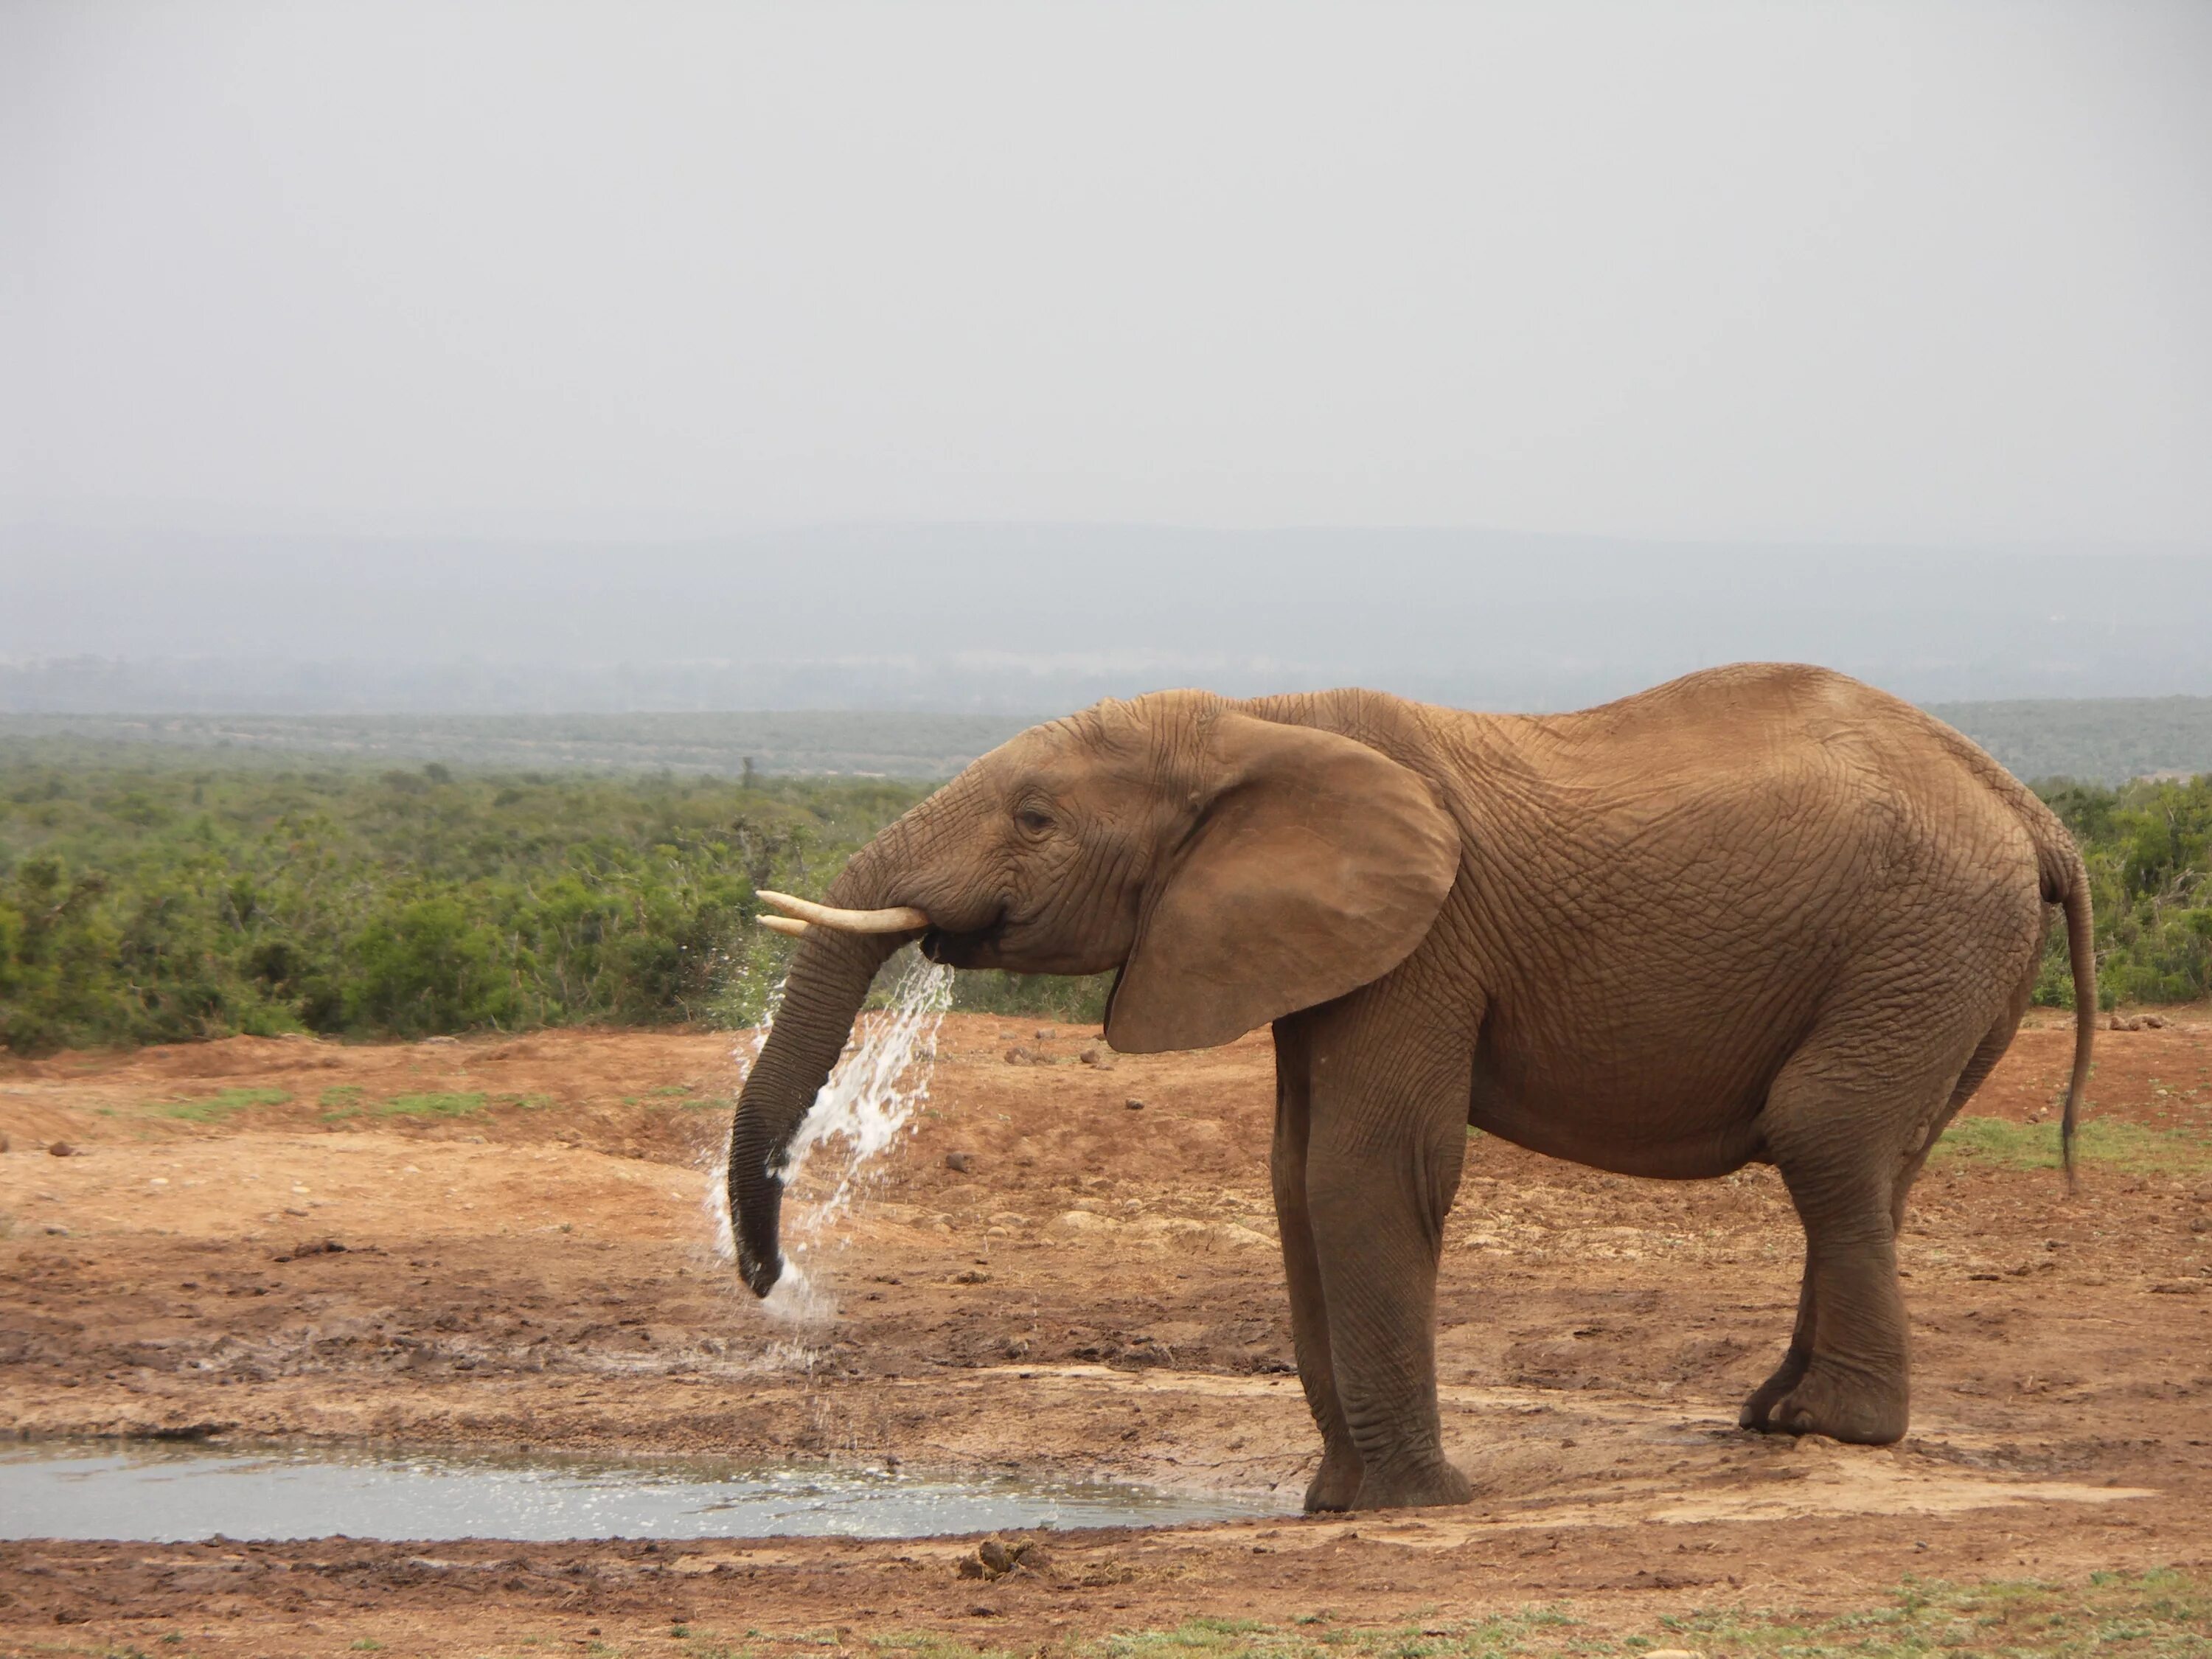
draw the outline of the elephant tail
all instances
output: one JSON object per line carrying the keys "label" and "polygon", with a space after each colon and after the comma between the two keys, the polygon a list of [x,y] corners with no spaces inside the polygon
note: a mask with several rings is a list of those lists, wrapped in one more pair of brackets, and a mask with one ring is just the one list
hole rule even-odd
{"label": "elephant tail", "polygon": [[2079,1111],[2091,1067],[2098,1003],[2092,907],[2087,871],[2078,850],[2061,826],[2054,823],[2059,840],[2042,848],[2042,884],[2045,901],[2062,905],[2069,939],[2070,974],[2075,991],[2075,1036],[2073,1065],[2063,1111],[2061,1130],[2063,1162],[2069,1192],[2075,1187],[2075,1139]]}

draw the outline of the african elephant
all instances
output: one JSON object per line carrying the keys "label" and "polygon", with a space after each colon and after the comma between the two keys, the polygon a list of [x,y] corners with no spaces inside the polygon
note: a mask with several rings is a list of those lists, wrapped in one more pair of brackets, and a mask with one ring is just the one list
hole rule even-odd
{"label": "african elephant", "polygon": [[1597,708],[1552,717],[1485,716],[1355,690],[1236,701],[1189,690],[1108,702],[1020,734],[915,807],[851,858],[821,906],[774,901],[804,917],[783,1006],[736,1108],[728,1179],[744,1282],[764,1296],[779,1278],[780,1158],[833,1065],[878,967],[908,939],[939,963],[1072,975],[1118,969],[1105,1027],[1116,1049],[1147,1053],[1219,1044],[1272,1021],[1279,1095],[1271,1162],[1299,1374],[1324,1446],[1308,1509],[1455,1504],[1471,1492],[1441,1447],[1434,1367],[1434,1279],[1471,1125],[1536,1151],[1627,1176],[1714,1178],[1759,1160],[1778,1166],[1807,1234],[1798,1313],[1784,1358],[1741,1411],[1749,1428],[1885,1443],[1908,1426],[1908,1340],[1893,1245],[1907,1191],[1937,1134],[2003,1054],[2032,994],[2051,904],[2068,924],[2078,1018],[2064,1127],[2068,1150],[2090,1054],[2095,1001],[2087,886],[2079,854],[2055,815],[1971,740],[1900,701],[1817,667],[1747,664],[1699,672]]}

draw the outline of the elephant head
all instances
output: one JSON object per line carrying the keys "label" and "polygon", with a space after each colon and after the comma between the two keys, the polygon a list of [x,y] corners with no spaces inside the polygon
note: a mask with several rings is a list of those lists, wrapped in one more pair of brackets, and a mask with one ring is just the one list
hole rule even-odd
{"label": "elephant head", "polygon": [[1109,1042],[1127,1053],[1215,1046],[1285,1014],[1337,998],[1389,972],[1413,951],[1432,925],[1456,874],[1462,846],[1454,823],[1419,774],[1354,738],[1194,692],[1166,692],[1097,707],[1021,733],[912,809],[853,856],[819,907],[773,899],[805,920],[779,924],[800,933],[780,1012],[735,1110],[728,1182],[743,1279],[764,1297],[782,1273],[778,1228],[785,1152],[840,1054],[875,972],[898,945],[917,938],[927,957],[953,966],[1074,975],[1119,969],[1105,1022]]}

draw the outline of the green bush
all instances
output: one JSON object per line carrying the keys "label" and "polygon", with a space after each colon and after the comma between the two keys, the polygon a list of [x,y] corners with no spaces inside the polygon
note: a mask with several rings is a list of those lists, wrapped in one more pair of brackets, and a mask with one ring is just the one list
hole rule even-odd
{"label": "green bush", "polygon": [[763,783],[748,790],[735,780],[463,775],[439,764],[418,771],[189,769],[21,753],[0,756],[0,1044],[16,1052],[288,1031],[401,1036],[567,1023],[732,1023],[756,1017],[789,950],[782,939],[751,927],[756,884],[815,890],[852,850],[923,792],[878,781]]}
{"label": "green bush", "polygon": [[[2136,782],[2117,790],[2058,780],[2039,786],[2039,792],[2066,823],[2084,854],[2096,924],[2100,1004],[2195,1000],[2212,995],[2212,775],[2184,782]],[[2053,927],[2034,995],[2040,1004],[2070,1006],[2072,997],[2063,929]]]}

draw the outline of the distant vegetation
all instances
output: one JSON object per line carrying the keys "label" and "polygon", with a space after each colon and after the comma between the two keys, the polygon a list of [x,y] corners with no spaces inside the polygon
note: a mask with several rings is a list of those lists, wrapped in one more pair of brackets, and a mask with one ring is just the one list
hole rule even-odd
{"label": "distant vegetation", "polygon": [[[758,1020],[787,945],[751,925],[757,886],[817,891],[854,848],[927,791],[924,784],[886,781],[464,771],[439,762],[398,769],[355,762],[302,769],[264,756],[243,767],[46,738],[0,744],[0,1044],[16,1052],[299,1030],[358,1036],[405,1036],[571,1023],[748,1024]],[[2212,777],[2187,783],[2041,786],[2084,846],[2093,878],[2104,1000],[2165,1001],[2212,996]],[[962,975],[958,1006],[1072,1022],[1100,1016],[1105,982]],[[2063,942],[2053,939],[2037,994],[2047,1004],[2070,1000]]]}
{"label": "distant vegetation", "polygon": [[[780,937],[750,926],[757,885],[817,892],[854,849],[924,793],[923,786],[882,781],[589,777],[544,773],[458,774],[439,763],[400,770],[222,770],[121,765],[0,750],[0,1044],[15,1052],[301,1030],[359,1036],[404,1036],[574,1023],[749,1024],[757,1020],[789,947]],[[1097,982],[963,975],[963,1006],[1058,1018],[1095,1017],[1103,991]]]}
{"label": "distant vegetation", "polygon": [[[940,781],[1036,720],[1071,711],[1043,707],[1032,717],[992,714],[807,712],[577,714],[142,714],[0,713],[0,765],[43,755],[64,765],[91,755],[112,763],[148,767],[375,769],[438,763],[471,770],[644,772],[737,777],[750,760],[759,775],[872,775]],[[2115,786],[2154,772],[2212,773],[2212,696],[1932,703],[1929,712],[1966,732],[2023,779],[2063,777]]]}
{"label": "distant vegetation", "polygon": [[629,773],[665,770],[688,775],[741,777],[750,763],[758,775],[856,775],[942,781],[1031,722],[1015,716],[903,712],[873,714],[800,712],[521,714],[387,714],[295,715],[185,713],[146,714],[0,713],[0,764],[42,758],[66,765],[88,758],[137,767],[380,769],[434,763],[474,770]]}

